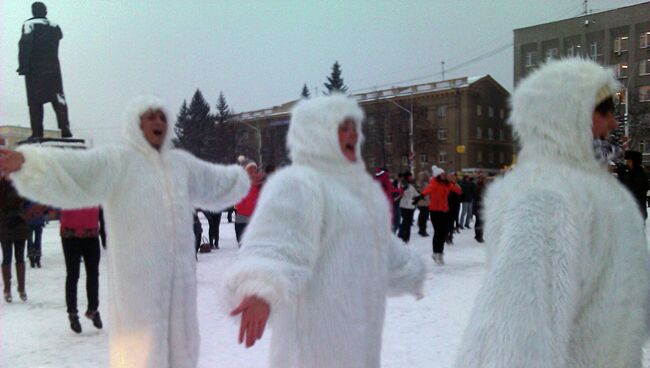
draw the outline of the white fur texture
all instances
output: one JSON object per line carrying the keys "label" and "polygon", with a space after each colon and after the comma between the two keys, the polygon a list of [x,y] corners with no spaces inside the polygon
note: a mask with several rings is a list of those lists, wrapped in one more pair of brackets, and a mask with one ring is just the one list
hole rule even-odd
{"label": "white fur texture", "polygon": [[603,86],[617,84],[610,72],[591,62],[577,59],[550,63],[522,82],[513,95],[512,124],[522,141],[523,149],[516,168],[490,186],[486,198],[486,240],[489,269],[479,293],[459,351],[456,368],[641,368],[641,348],[646,338],[650,264],[642,219],[630,194],[595,161],[591,146],[591,118],[597,91]]}
{"label": "white fur texture", "polygon": [[110,320],[110,367],[128,368],[135,367],[162,368],[195,367],[198,359],[199,339],[196,309],[196,289],[193,224],[192,215],[193,208],[220,210],[237,202],[247,193],[250,183],[245,171],[239,167],[214,165],[201,161],[183,151],[171,149],[172,127],[170,122],[166,139],[159,153],[146,142],[139,127],[139,116],[151,108],[164,109],[156,98],[140,98],[129,107],[126,122],[126,145],[81,151],[25,146],[20,148],[26,159],[23,168],[12,176],[18,191],[23,195],[39,202],[63,208],[72,208],[100,205],[104,208],[108,240],[109,304]]}
{"label": "white fur texture", "polygon": [[359,131],[362,114],[356,102],[343,96],[315,98],[299,104],[293,112],[288,138],[294,164],[279,171],[264,185],[257,208],[245,233],[239,259],[227,274],[225,290],[230,294],[231,302],[236,306],[245,295],[256,294],[271,303],[271,323],[272,333],[270,366],[288,368],[375,368],[379,366],[386,294],[420,293],[425,275],[424,263],[391,233],[388,203],[378,184],[365,172],[362,161],[352,164],[344,158],[338,143],[337,128],[345,117],[355,118]]}

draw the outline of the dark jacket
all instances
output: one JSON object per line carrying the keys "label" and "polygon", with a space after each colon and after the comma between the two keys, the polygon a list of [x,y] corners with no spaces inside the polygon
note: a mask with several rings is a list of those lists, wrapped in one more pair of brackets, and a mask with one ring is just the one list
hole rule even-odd
{"label": "dark jacket", "polygon": [[462,196],[461,197],[461,202],[474,202],[476,198],[477,193],[477,189],[476,184],[472,181],[466,180],[462,180],[459,184],[463,192]]}
{"label": "dark jacket", "polygon": [[646,198],[648,189],[649,188],[647,175],[641,167],[636,166],[631,170],[624,170],[619,173],[619,178],[621,182],[631,193],[635,199],[644,218],[647,218]]}
{"label": "dark jacket", "polygon": [[0,182],[0,241],[26,240],[29,236],[30,230],[26,222],[22,217],[24,209],[24,199],[18,195],[17,191],[9,181],[2,179]]}
{"label": "dark jacket", "polygon": [[56,100],[58,95],[63,95],[63,88],[58,53],[59,42],[63,36],[59,26],[44,17],[35,17],[24,22],[22,29],[22,34],[19,44],[19,66],[17,72],[26,77],[27,96],[29,105],[40,104]]}

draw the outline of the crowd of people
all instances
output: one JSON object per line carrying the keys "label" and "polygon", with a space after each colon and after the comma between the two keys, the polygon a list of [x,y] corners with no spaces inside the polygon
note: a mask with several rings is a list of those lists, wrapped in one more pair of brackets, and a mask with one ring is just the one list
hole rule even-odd
{"label": "crowd of people", "polygon": [[[487,244],[487,271],[459,350],[457,367],[640,367],[642,345],[648,336],[650,264],[644,227],[646,179],[636,153],[629,153],[627,166],[617,171],[620,182],[595,158],[593,139],[608,136],[618,123],[613,117],[613,98],[619,86],[611,73],[590,61],[576,59],[550,63],[521,82],[514,94],[511,122],[523,145],[516,168],[488,185],[486,176],[455,173],[434,165],[429,172],[404,172],[393,182],[387,169],[379,168],[370,176],[361,157],[363,111],[353,98],[337,94],[303,100],[294,107],[286,139],[292,163],[272,174],[274,166],[260,170],[255,162],[227,165],[210,164],[173,147],[167,112],[161,101],[152,97],[137,98],[127,110],[122,144],[77,151],[26,145],[14,150],[0,150],[0,236],[5,302],[11,302],[11,263],[14,255],[19,298],[26,301],[24,252],[31,226],[43,228],[33,214],[47,215],[36,203],[59,209],[60,230],[67,271],[65,294],[71,330],[80,333],[76,293],[81,258],[86,266],[88,305],[85,316],[101,329],[97,282],[101,245],[107,248],[111,324],[109,340],[111,367],[197,367],[199,349],[195,255],[202,241],[196,208],[205,213],[210,225],[208,248],[218,248],[221,211],[234,207],[238,258],[223,275],[225,297],[232,305],[231,315],[240,319],[239,342],[251,347],[263,337],[268,322],[274,327],[269,361],[272,367],[379,367],[386,298],[406,294],[422,299],[428,265],[409,244],[413,225],[422,237],[429,236],[427,222],[432,224],[432,257],[436,265],[444,265],[444,246],[453,244],[454,233],[474,227],[476,241]],[[29,259],[37,269],[41,262],[35,235]],[[99,205],[105,217],[106,237],[102,236],[103,223]]]}

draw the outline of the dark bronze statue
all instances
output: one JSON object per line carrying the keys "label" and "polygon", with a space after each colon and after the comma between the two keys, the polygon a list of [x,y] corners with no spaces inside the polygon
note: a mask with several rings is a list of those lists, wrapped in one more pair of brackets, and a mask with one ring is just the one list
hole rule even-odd
{"label": "dark bronze statue", "polygon": [[72,137],[69,125],[67,104],[64,96],[61,72],[58,57],[58,51],[59,43],[63,36],[59,26],[46,18],[47,12],[46,6],[41,2],[33,2],[32,7],[33,17],[24,22],[22,29],[22,34],[19,44],[19,63],[18,74],[25,76],[27,95],[32,133],[30,139],[43,138],[43,104],[51,103],[55,112],[62,138]]}

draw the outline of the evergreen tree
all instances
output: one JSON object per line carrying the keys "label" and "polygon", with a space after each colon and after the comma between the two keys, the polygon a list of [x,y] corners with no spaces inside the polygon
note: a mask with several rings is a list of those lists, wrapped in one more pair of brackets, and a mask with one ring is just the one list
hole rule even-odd
{"label": "evergreen tree", "polygon": [[327,95],[331,94],[335,92],[345,93],[348,89],[348,87],[344,85],[344,81],[341,77],[342,70],[337,60],[332,67],[332,71],[329,77],[327,77],[328,83],[324,83],[324,86],[328,89]]}
{"label": "evergreen tree", "polygon": [[229,118],[231,114],[230,108],[229,107],[223,94],[223,92],[220,92],[220,93],[216,107],[217,111],[216,120],[219,123],[225,123]]}
{"label": "evergreen tree", "polygon": [[204,140],[214,134],[214,119],[210,113],[210,106],[205,100],[200,90],[197,89],[189,105],[184,101],[177,116],[177,121],[174,128],[178,138],[174,142],[177,147],[187,150],[199,158],[210,159],[204,155]]}
{"label": "evergreen tree", "polygon": [[182,105],[176,118],[176,122],[174,128],[176,136],[173,140],[174,147],[183,148],[183,143],[191,133],[190,134],[191,128],[188,123],[189,121],[189,109],[186,100],[184,100]]}
{"label": "evergreen tree", "polygon": [[302,90],[301,95],[301,99],[308,99],[310,98],[310,94],[309,90],[306,85],[307,84],[304,84]]}

